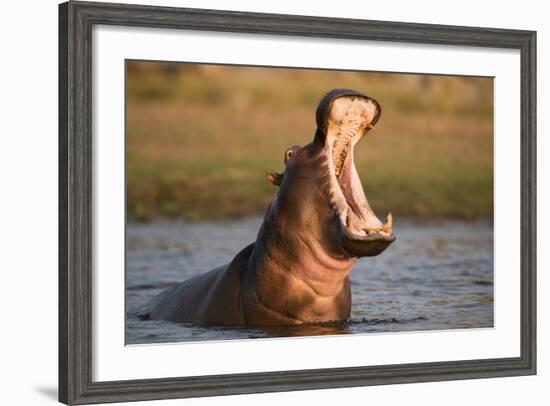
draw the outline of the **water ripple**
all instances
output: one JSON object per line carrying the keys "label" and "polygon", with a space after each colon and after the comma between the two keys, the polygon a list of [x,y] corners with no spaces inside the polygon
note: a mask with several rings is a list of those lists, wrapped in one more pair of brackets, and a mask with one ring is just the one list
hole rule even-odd
{"label": "water ripple", "polygon": [[[482,222],[441,221],[424,224],[418,221],[396,221],[395,230],[399,240],[379,257],[359,259],[351,275],[353,302],[351,319],[345,322],[265,329],[251,328],[204,327],[160,321],[146,321],[128,317],[126,333],[127,344],[318,335],[381,332],[388,332],[489,327],[493,327],[493,230],[490,224]],[[262,218],[249,218],[231,222],[187,224],[180,221],[163,221],[147,224],[128,224],[127,278],[126,300],[128,309],[141,305],[167,287],[230,261],[238,251],[255,239]]]}

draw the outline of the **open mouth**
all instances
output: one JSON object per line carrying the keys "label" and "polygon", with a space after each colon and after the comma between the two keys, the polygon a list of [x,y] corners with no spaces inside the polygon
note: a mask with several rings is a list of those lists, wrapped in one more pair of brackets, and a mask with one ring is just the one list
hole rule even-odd
{"label": "open mouth", "polygon": [[386,222],[382,223],[373,212],[367,200],[358,174],[354,162],[354,147],[374,125],[380,116],[380,106],[375,100],[359,94],[354,93],[350,95],[343,93],[332,100],[326,112],[324,123],[325,141],[329,148],[331,157],[330,174],[336,181],[331,182],[333,195],[339,215],[343,225],[341,243],[345,250],[355,256],[371,256],[380,254],[395,238],[392,228],[392,215],[388,214]]}

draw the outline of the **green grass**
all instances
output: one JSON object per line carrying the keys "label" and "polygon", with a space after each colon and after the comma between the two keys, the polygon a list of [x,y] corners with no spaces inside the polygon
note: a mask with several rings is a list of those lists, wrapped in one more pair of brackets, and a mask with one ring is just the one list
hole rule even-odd
{"label": "green grass", "polygon": [[390,210],[397,216],[450,217],[471,219],[491,217],[493,208],[493,92],[492,79],[392,74],[184,65],[133,62],[128,64],[127,113],[127,198],[129,215],[135,219],[148,220],[161,216],[182,216],[190,220],[221,219],[262,213],[277,190],[265,180],[266,169],[281,171],[283,153],[288,146],[310,143],[315,129],[314,112],[320,97],[333,87],[349,87],[364,91],[379,101],[383,110],[382,117],[374,130],[355,149],[355,160],[369,200],[377,213]]}

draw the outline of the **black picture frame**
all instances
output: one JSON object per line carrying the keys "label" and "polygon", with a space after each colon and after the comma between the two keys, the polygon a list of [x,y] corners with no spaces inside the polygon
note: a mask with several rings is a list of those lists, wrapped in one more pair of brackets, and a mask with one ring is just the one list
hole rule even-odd
{"label": "black picture frame", "polygon": [[[79,404],[208,396],[434,381],[525,375],[536,374],[536,32],[532,31],[328,18],[288,15],[81,2],[71,2],[59,4],[59,401],[68,404]],[[517,49],[521,56],[521,204],[521,348],[519,357],[507,358],[307,370],[121,381],[93,382],[91,373],[92,363],[92,153],[92,28],[95,24],[315,37]]]}

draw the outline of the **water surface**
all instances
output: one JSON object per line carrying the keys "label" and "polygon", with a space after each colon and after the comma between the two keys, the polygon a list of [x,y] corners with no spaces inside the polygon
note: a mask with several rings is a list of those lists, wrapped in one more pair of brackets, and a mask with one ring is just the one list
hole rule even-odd
{"label": "water surface", "polygon": [[[493,229],[488,222],[439,221],[435,222],[405,220],[399,219],[393,226],[398,239],[381,256],[359,259],[351,274],[351,284],[353,299],[351,319],[345,323],[272,329],[207,327],[162,321],[141,320],[131,316],[127,318],[126,333],[127,344],[255,338],[263,337],[410,331],[493,327]],[[229,262],[237,252],[254,240],[262,220],[258,217],[220,223],[186,223],[182,221],[160,221],[144,224],[129,223],[127,229],[127,276],[126,302],[129,310],[143,304],[169,286]]]}

